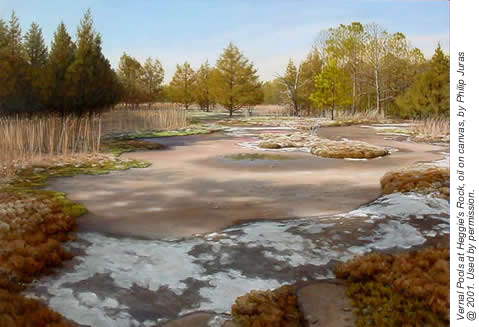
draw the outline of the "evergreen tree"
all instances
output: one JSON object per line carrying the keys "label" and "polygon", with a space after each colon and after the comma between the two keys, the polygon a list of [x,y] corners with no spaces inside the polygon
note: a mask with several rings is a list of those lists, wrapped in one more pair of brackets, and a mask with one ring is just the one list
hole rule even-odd
{"label": "evergreen tree", "polygon": [[210,106],[214,103],[213,88],[213,80],[212,69],[209,65],[208,60],[203,64],[202,64],[195,74],[194,94],[195,102],[199,105],[201,109],[207,112],[210,110]]}
{"label": "evergreen tree", "polygon": [[91,15],[90,10],[87,10],[78,27],[76,45],[75,59],[69,67],[67,71],[67,80],[70,85],[69,95],[72,96],[74,110],[76,114],[81,115],[87,113],[91,114],[101,110],[117,101],[114,91],[116,87],[114,74],[107,59],[102,55],[101,38],[99,34],[95,32]]}
{"label": "evergreen tree", "polygon": [[300,91],[304,83],[301,72],[301,64],[299,70],[290,58],[284,75],[278,77],[278,81],[279,81],[282,87],[282,93],[287,103],[292,106],[294,116],[299,116],[301,106],[304,101],[302,101]]}
{"label": "evergreen tree", "polygon": [[307,111],[307,115],[311,114],[314,106],[314,103],[309,99],[309,95],[314,92],[315,88],[314,83],[314,77],[320,73],[323,65],[323,61],[320,55],[320,51],[317,47],[313,47],[313,49],[307,55],[305,60],[301,63],[300,68],[302,84],[300,89],[298,90],[300,102]]}
{"label": "evergreen tree", "polygon": [[275,80],[265,82],[262,87],[263,89],[264,98],[264,102],[265,104],[269,104],[278,105],[282,103],[281,92],[281,85],[279,80],[277,79],[273,79]]}
{"label": "evergreen tree", "polygon": [[162,84],[164,77],[164,70],[159,60],[154,60],[150,57],[146,59],[146,60],[143,66],[143,73],[141,77],[141,80],[144,86],[146,94],[146,100],[150,103],[160,100],[162,89]]}
{"label": "evergreen tree", "polygon": [[177,65],[175,73],[169,85],[169,97],[172,101],[177,102],[183,104],[184,108],[187,110],[194,100],[194,93],[195,73],[188,62],[186,62],[182,65]]}
{"label": "evergreen tree", "polygon": [[47,66],[48,90],[48,109],[62,114],[63,115],[72,110],[72,95],[68,92],[71,88],[66,76],[68,68],[73,62],[75,58],[75,45],[67,31],[64,23],[62,22],[58,26],[51,44],[51,49],[48,58]]}
{"label": "evergreen tree", "polygon": [[122,100],[126,103],[132,106],[138,106],[140,102],[142,102],[145,97],[145,95],[141,79],[144,74],[143,68],[139,61],[132,57],[124,53],[120,59],[118,71],[118,76],[119,80],[122,85],[123,89],[123,95]]}
{"label": "evergreen tree", "polygon": [[257,72],[253,65],[240,51],[237,47],[230,43],[220,56],[217,62],[216,67],[218,71],[218,75],[215,84],[215,97],[218,103],[224,106],[229,112],[230,118],[233,112],[247,105],[256,104],[261,97],[259,95],[261,93],[261,84],[257,75]]}
{"label": "evergreen tree", "polygon": [[2,22],[0,29],[2,47],[0,49],[0,112],[9,113],[17,111],[24,111],[28,109],[24,92],[28,87],[28,83],[27,74],[28,64],[25,57],[25,53],[22,41],[22,34],[18,18],[13,11],[8,25]]}
{"label": "evergreen tree", "polygon": [[310,99],[320,108],[330,107],[331,111],[331,117],[334,121],[334,110],[338,108],[343,108],[352,104],[351,87],[351,82],[349,77],[345,70],[338,66],[336,59],[330,59],[327,64],[323,69],[321,73],[316,76],[315,81],[316,91],[310,95]]}
{"label": "evergreen tree", "polygon": [[29,111],[37,112],[43,108],[46,101],[47,79],[45,68],[48,56],[48,50],[44,42],[41,28],[36,23],[32,23],[29,30],[24,37],[24,46],[26,58],[29,65],[27,72],[28,87],[24,90],[25,94],[25,100]]}
{"label": "evergreen tree", "polygon": [[46,64],[48,55],[48,50],[44,42],[41,29],[36,23],[32,23],[29,31],[25,35],[25,41],[24,46],[26,54],[27,60],[31,67],[36,68],[42,67]]}
{"label": "evergreen tree", "polygon": [[417,76],[413,85],[409,88],[405,94],[397,99],[397,103],[401,110],[400,112],[401,116],[411,118],[422,118],[436,116],[449,117],[450,103],[450,95],[449,90],[450,86],[449,75],[449,57],[445,55],[440,46],[438,45],[433,56],[429,62],[425,72]]}

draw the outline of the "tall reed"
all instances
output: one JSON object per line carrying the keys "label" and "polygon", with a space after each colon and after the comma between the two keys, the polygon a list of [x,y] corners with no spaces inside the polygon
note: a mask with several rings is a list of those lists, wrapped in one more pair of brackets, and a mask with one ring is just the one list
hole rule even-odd
{"label": "tall reed", "polygon": [[414,133],[422,135],[428,138],[440,138],[448,136],[450,133],[450,123],[449,119],[443,118],[428,118],[421,120],[415,120],[412,126],[412,129]]}
{"label": "tall reed", "polygon": [[102,113],[102,125],[103,133],[106,134],[118,132],[132,132],[150,130],[169,130],[183,128],[188,125],[187,112],[183,109],[168,106],[166,107],[156,105],[149,108],[144,106],[143,106],[138,109],[130,109],[126,107],[118,107],[108,112]]}
{"label": "tall reed", "polygon": [[20,117],[22,116],[0,118],[0,175],[7,175],[13,173],[16,167],[27,164],[35,160],[43,157],[64,156],[86,153],[94,153],[99,151],[100,140],[101,136],[101,119],[99,116],[87,117],[80,117],[66,116],[62,118],[54,115],[37,117]]}
{"label": "tall reed", "polygon": [[173,106],[163,107],[154,106],[150,107],[143,106],[135,110],[122,107],[99,115],[82,117],[70,116],[60,117],[52,114],[34,117],[25,116],[5,117],[0,117],[0,176],[12,175],[18,167],[27,166],[33,162],[40,159],[64,157],[95,153],[99,152],[102,136],[109,133],[130,132],[150,130],[168,130],[186,127],[188,122],[185,110]]}

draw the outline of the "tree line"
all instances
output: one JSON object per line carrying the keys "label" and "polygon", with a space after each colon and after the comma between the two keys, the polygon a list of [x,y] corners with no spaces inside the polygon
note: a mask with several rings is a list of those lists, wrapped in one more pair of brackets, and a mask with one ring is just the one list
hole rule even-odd
{"label": "tree line", "polygon": [[103,54],[101,36],[94,28],[91,14],[88,9],[78,26],[75,40],[69,35],[64,24],[60,23],[54,34],[50,47],[45,46],[41,28],[34,22],[23,36],[17,16],[13,12],[8,22],[0,20],[0,114],[57,112],[62,115],[69,114],[83,115],[97,112],[121,102],[133,108],[143,103],[168,102],[181,103],[186,110],[196,103],[202,110],[208,111],[215,106],[220,106],[232,114],[239,109],[263,103],[290,105],[292,115],[316,115],[325,110],[330,110],[333,118],[336,110],[364,111],[374,109],[383,114],[408,118],[434,116],[447,116],[449,112],[449,59],[438,45],[433,57],[428,61],[418,48],[412,48],[403,33],[391,34],[375,23],[364,25],[357,22],[339,26],[320,32],[311,50],[298,66],[291,59],[283,72],[271,81],[261,82],[253,63],[232,43],[226,47],[213,66],[207,60],[195,71],[188,62],[178,64],[170,84],[164,85],[164,70],[159,59],[148,58],[142,63],[124,52],[115,71]]}
{"label": "tree line", "polygon": [[163,77],[163,70],[158,60],[153,67],[158,67],[149,75],[154,76],[158,87],[151,97],[143,97],[149,93],[144,93],[148,89],[142,81],[148,66],[148,59],[143,66],[134,58],[126,54],[121,57],[118,73],[120,81],[125,91],[123,101],[132,106],[140,104],[140,99],[145,99],[149,102],[160,100],[181,103],[186,110],[193,104],[199,105],[202,110],[208,111],[217,104],[226,109],[231,116],[236,111],[242,108],[259,104],[263,102],[263,92],[262,85],[253,64],[242,54],[238,47],[230,43],[224,50],[218,59],[215,66],[211,66],[207,60],[195,71],[188,62],[176,65],[176,70],[169,84],[160,88]]}
{"label": "tree line", "polygon": [[55,112],[62,115],[69,114],[83,115],[93,113],[113,105],[118,102],[121,92],[121,88],[116,75],[109,62],[102,53],[102,42],[100,34],[94,30],[91,14],[88,9],[78,26],[75,40],[69,35],[63,22],[58,25],[49,49],[45,44],[41,29],[36,23],[32,23],[28,31],[23,35],[19,23],[18,17],[13,12],[8,22],[0,20],[0,113],[5,114],[19,113],[26,114],[49,112]]}
{"label": "tree line", "polygon": [[364,25],[354,22],[349,25],[343,25],[320,32],[312,49],[305,59],[297,66],[290,60],[283,74],[277,76],[274,80],[264,83],[263,87],[265,102],[272,104],[290,104],[294,115],[310,115],[326,109],[331,111],[332,119],[336,110],[349,110],[353,113],[372,109],[376,109],[378,113],[405,118],[417,118],[435,116],[449,116],[449,58],[438,45],[431,59],[427,61],[419,48],[412,48],[403,33],[391,34],[375,23]]}

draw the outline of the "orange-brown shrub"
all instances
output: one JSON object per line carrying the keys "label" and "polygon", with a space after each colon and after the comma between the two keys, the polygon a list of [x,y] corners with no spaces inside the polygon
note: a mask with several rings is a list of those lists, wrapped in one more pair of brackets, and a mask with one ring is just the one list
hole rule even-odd
{"label": "orange-brown shrub", "polygon": [[58,327],[71,325],[58,314],[48,308],[39,301],[23,297],[19,292],[23,289],[24,285],[36,277],[47,272],[54,267],[60,266],[63,261],[73,257],[61,246],[61,242],[73,238],[69,233],[75,228],[75,218],[64,213],[62,206],[43,195],[22,194],[13,192],[1,192],[0,197],[0,222],[4,227],[0,235],[0,326],[53,326]]}
{"label": "orange-brown shrub", "polygon": [[272,291],[252,291],[242,296],[238,297],[232,307],[233,320],[239,327],[281,327],[285,326],[292,327],[302,327],[304,320],[302,314],[299,310],[297,302],[297,297],[292,286],[284,286]]}
{"label": "orange-brown shrub", "polygon": [[380,181],[383,194],[388,194],[396,192],[416,192],[426,194],[432,193],[445,198],[449,198],[449,194],[450,174],[449,169],[440,167],[426,166],[422,167],[418,166],[399,170],[392,171],[385,174]]}
{"label": "orange-brown shrub", "polygon": [[335,272],[337,277],[346,280],[348,286],[347,293],[352,299],[353,306],[357,309],[357,326],[449,326],[449,257],[450,253],[449,249],[428,248],[423,250],[394,255],[374,253],[356,257],[338,266]]}

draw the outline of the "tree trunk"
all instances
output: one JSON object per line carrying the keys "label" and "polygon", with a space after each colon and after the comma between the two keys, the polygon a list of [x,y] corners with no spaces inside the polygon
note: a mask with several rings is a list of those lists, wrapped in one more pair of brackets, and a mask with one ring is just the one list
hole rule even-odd
{"label": "tree trunk", "polygon": [[379,73],[378,69],[375,70],[376,94],[376,107],[377,111],[383,115],[380,103],[380,90],[379,77]]}
{"label": "tree trunk", "polygon": [[229,117],[232,117],[233,115],[233,108],[230,108],[229,111]]}

